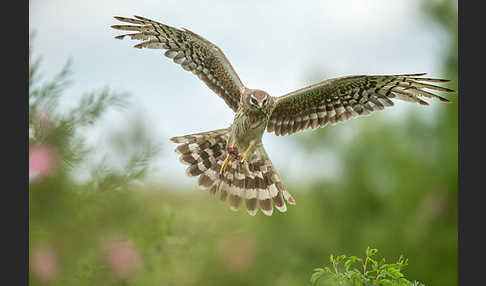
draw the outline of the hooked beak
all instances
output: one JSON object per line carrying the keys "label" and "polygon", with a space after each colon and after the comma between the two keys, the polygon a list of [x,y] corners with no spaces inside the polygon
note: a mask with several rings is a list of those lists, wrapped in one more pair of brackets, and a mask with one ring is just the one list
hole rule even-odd
{"label": "hooked beak", "polygon": [[262,102],[258,102],[258,108],[261,109],[263,104]]}

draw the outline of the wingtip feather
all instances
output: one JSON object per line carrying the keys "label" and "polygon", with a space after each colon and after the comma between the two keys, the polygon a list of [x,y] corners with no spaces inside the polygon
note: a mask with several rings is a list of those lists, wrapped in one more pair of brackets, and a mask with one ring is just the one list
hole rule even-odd
{"label": "wingtip feather", "polygon": [[443,97],[437,96],[441,102],[450,103],[450,100],[447,99]]}
{"label": "wingtip feather", "polygon": [[420,99],[418,99],[418,101],[421,105],[428,106],[429,106],[429,103]]}

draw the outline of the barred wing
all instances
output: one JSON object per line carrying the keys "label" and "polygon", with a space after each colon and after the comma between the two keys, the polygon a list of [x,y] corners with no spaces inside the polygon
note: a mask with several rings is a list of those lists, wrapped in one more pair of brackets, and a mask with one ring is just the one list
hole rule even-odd
{"label": "barred wing", "polygon": [[174,62],[181,65],[185,70],[190,71],[200,78],[203,82],[224,100],[232,110],[236,112],[244,86],[237,74],[221,50],[215,45],[198,35],[186,29],[179,29],[162,24],[155,21],[138,16],[133,16],[137,19],[120,17],[117,16],[116,19],[122,22],[130,23],[136,25],[115,25],[110,27],[120,30],[135,31],[135,33],[119,35],[114,38],[121,39],[127,36],[135,40],[142,40],[143,42],[133,46],[139,48],[149,48],[166,50],[165,56],[172,58]]}
{"label": "barred wing", "polygon": [[443,79],[422,78],[425,73],[419,74],[368,76],[364,75],[343,77],[331,79],[295,91],[277,98],[276,106],[270,118],[267,128],[267,132],[273,132],[277,135],[286,135],[310,128],[325,127],[328,123],[335,124],[359,116],[368,115],[387,106],[393,106],[392,98],[429,105],[420,98],[437,98],[445,103],[449,101],[444,98],[423,89],[428,89],[451,93],[455,93],[454,90],[433,85],[425,82],[445,83],[450,81]]}

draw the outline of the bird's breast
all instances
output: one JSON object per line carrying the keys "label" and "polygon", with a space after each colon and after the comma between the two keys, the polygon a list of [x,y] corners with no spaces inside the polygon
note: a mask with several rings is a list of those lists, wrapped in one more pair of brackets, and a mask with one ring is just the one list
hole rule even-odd
{"label": "bird's breast", "polygon": [[261,141],[262,136],[267,124],[268,120],[265,114],[238,112],[236,113],[234,121],[232,125],[232,135],[233,139],[240,149],[246,149],[250,142],[255,141]]}

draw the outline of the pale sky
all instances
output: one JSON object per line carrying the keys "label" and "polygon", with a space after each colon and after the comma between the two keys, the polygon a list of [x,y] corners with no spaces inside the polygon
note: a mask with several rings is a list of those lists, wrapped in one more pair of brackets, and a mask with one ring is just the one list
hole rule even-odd
{"label": "pale sky", "polygon": [[[162,0],[158,1],[58,0],[30,0],[29,29],[37,31],[34,54],[43,56],[42,68],[47,78],[60,70],[69,57],[73,60],[73,84],[68,90],[72,97],[62,103],[66,106],[73,104],[84,92],[98,90],[106,86],[118,91],[127,91],[132,94],[130,109],[125,113],[110,112],[103,120],[102,126],[90,134],[89,142],[103,147],[107,128],[120,129],[133,112],[141,114],[156,138],[163,143],[163,150],[155,165],[159,171],[152,174],[153,178],[172,184],[195,185],[195,181],[184,177],[185,166],[181,165],[172,149],[176,146],[167,139],[175,136],[227,127],[233,121],[233,113],[218,96],[196,77],[165,57],[162,51],[131,48],[138,42],[126,39],[122,41],[112,38],[120,33],[109,26],[120,23],[112,17],[140,15],[172,26],[190,29],[219,46],[228,58],[246,86],[265,90],[275,97],[332,77],[357,74],[383,74],[428,72],[430,76],[441,78],[440,63],[445,35],[421,14],[419,0],[393,0],[285,1],[200,1]],[[311,176],[331,177],[335,172],[336,159],[330,154],[306,155],[299,151],[292,138],[266,134],[263,139],[268,153],[285,181],[305,178]],[[411,104],[399,103],[394,107],[381,112],[396,120]],[[345,128],[340,124],[330,128]]]}

